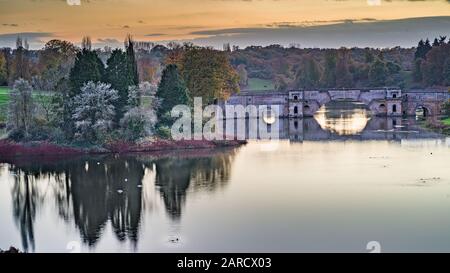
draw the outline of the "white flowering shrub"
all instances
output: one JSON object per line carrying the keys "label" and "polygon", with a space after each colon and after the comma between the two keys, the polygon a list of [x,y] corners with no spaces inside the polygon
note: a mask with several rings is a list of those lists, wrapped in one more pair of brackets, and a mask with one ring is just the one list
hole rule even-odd
{"label": "white flowering shrub", "polygon": [[81,93],[73,99],[74,109],[72,117],[75,122],[76,130],[76,137],[82,140],[92,142],[97,142],[102,140],[112,131],[115,112],[114,102],[118,99],[118,92],[111,88],[111,84],[88,82],[81,89]]}

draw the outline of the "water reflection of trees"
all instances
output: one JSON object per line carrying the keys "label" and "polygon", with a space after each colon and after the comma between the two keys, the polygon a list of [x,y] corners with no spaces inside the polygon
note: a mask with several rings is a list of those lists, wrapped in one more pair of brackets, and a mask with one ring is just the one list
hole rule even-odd
{"label": "water reflection of trees", "polygon": [[165,206],[168,213],[172,219],[180,219],[185,200],[188,187],[194,191],[202,190],[207,191],[213,191],[225,185],[229,179],[232,161],[232,156],[228,153],[226,154],[219,154],[213,157],[191,158],[186,158],[182,159],[173,157],[159,159],[155,161],[156,171],[156,179],[155,184],[158,188],[164,201]]}
{"label": "water reflection of trees", "polygon": [[120,158],[111,156],[82,158],[67,160],[59,160],[16,162],[10,165],[10,173],[14,175],[14,182],[12,188],[13,209],[14,216],[22,237],[22,246],[25,251],[34,251],[34,225],[36,213],[39,207],[50,202],[54,202],[58,216],[66,222],[75,224],[84,243],[90,246],[94,246],[102,235],[105,228],[109,222],[118,241],[131,241],[135,246],[139,237],[139,229],[143,212],[144,202],[150,202],[154,200],[145,200],[142,187],[146,168],[152,173],[153,168],[147,168],[154,165],[156,170],[155,183],[166,208],[167,213],[174,219],[180,218],[188,189],[195,191],[213,191],[224,186],[228,180],[234,152],[220,152],[212,156],[152,157],[124,157]]}

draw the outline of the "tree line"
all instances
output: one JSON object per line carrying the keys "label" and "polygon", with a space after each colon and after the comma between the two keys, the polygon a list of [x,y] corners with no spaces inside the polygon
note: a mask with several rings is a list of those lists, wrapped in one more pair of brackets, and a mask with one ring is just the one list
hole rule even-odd
{"label": "tree line", "polygon": [[[66,41],[55,40],[49,41],[39,53],[38,62],[42,72],[30,78],[29,74],[30,66],[18,60],[27,56],[27,50],[23,49],[23,54],[17,52],[22,50],[19,46],[14,53],[14,63],[21,64],[13,70],[19,73],[14,78],[13,87],[11,91],[7,126],[10,138],[17,140],[50,140],[58,142],[74,142],[94,144],[124,139],[134,141],[150,136],[168,137],[172,120],[170,110],[177,104],[191,105],[192,97],[201,96],[206,104],[213,103],[217,100],[226,98],[231,94],[239,91],[238,77],[228,61],[228,56],[223,52],[208,48],[197,47],[190,44],[180,45],[172,44],[171,53],[164,56],[164,67],[157,89],[150,82],[140,81],[138,64],[133,39],[129,36],[125,41],[125,50],[117,49],[111,51],[106,61],[102,60],[98,51],[92,49],[92,43],[89,37],[84,37],[80,49]],[[33,89],[45,88],[54,91],[42,96]]]}
{"label": "tree line", "polygon": [[289,89],[306,88],[351,88],[397,86],[403,88],[422,88],[434,86],[440,87],[449,85],[447,67],[449,40],[444,35],[431,41],[422,39],[415,48],[402,48],[398,47],[381,49],[367,48],[346,48],[332,49],[285,47],[278,45],[273,45],[265,47],[253,46],[230,52],[231,63],[239,74],[241,88],[245,89],[250,88],[248,79],[254,78],[272,81],[275,85],[275,89],[281,91]]}

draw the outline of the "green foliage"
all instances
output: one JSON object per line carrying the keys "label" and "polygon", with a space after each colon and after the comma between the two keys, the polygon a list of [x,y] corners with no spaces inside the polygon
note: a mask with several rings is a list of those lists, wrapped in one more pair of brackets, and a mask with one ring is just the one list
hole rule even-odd
{"label": "green foliage", "polygon": [[128,92],[129,86],[135,85],[134,84],[133,76],[129,69],[128,62],[128,57],[126,53],[119,49],[115,49],[112,53],[110,57],[107,61],[106,76],[106,82],[110,83],[112,88],[118,91],[119,99],[115,102],[116,114],[116,121],[119,121],[123,116],[126,110],[127,103],[128,99]]}
{"label": "green foliage", "polygon": [[326,87],[332,87],[336,86],[336,61],[337,57],[335,51],[327,51],[325,54],[325,63],[323,76],[322,81],[322,85]]}
{"label": "green foliage", "polygon": [[6,121],[8,104],[9,100],[9,89],[5,87],[0,87],[0,124],[4,124]]}
{"label": "green foliage", "polygon": [[138,68],[136,60],[134,48],[134,44],[133,40],[131,36],[128,36],[125,42],[126,46],[127,64],[129,76],[132,80],[132,84],[129,85],[138,85],[139,83],[139,79]]}
{"label": "green foliage", "polygon": [[189,99],[186,86],[182,78],[176,65],[170,63],[165,69],[162,74],[162,78],[155,96],[160,100],[160,104],[157,111],[158,122],[158,126],[165,125],[171,125],[172,120],[170,117],[170,112],[174,106],[184,104],[184,105],[189,104]]}
{"label": "green foliage", "polygon": [[428,52],[426,60],[422,64],[421,66],[423,82],[428,86],[439,85],[445,85],[446,83],[445,74],[446,76],[446,65],[450,57],[450,44],[444,44],[440,46],[434,47]]}
{"label": "green foliage", "polygon": [[450,101],[447,101],[444,105],[444,112],[446,116],[450,117]]}
{"label": "green foliage", "polygon": [[443,71],[443,84],[449,86],[450,86],[450,55],[445,62],[444,64]]}
{"label": "green foliage", "polygon": [[153,129],[156,122],[156,118],[155,114],[152,109],[145,111],[140,107],[134,107],[127,111],[124,116],[120,121],[122,138],[127,140],[134,141],[143,138],[152,134]]}
{"label": "green foliage", "polygon": [[9,82],[14,82],[19,79],[24,79],[28,80],[31,78],[30,71],[30,67],[28,54],[28,50],[27,50],[21,46],[19,46],[14,52],[14,56],[9,74],[10,77]]}
{"label": "green foliage", "polygon": [[306,56],[302,66],[298,71],[296,77],[295,84],[294,88],[315,88],[319,87],[319,81],[321,77],[319,68],[317,63],[312,57],[308,56]]}
{"label": "green foliage", "polygon": [[377,58],[374,63],[370,66],[369,75],[369,79],[371,86],[376,87],[380,87],[384,86],[386,82],[387,76],[386,66],[384,62]]}
{"label": "green foliage", "polygon": [[275,87],[273,82],[272,80],[268,80],[255,78],[249,78],[248,81],[248,86],[244,89],[247,90],[256,90],[261,91],[274,90]]}
{"label": "green foliage", "polygon": [[167,126],[158,126],[156,130],[156,134],[160,137],[164,139],[169,139],[171,135],[171,129]]}
{"label": "green foliage", "polygon": [[105,74],[105,70],[104,66],[102,62],[95,51],[91,51],[87,49],[83,49],[82,51],[77,54],[74,66],[71,70],[69,78],[70,82],[70,87],[71,89],[69,95],[71,98],[79,94],[82,86],[86,83],[90,81],[99,82],[103,81]]}
{"label": "green foliage", "polygon": [[230,64],[226,52],[217,51],[210,48],[190,47],[186,47],[182,62],[182,74],[189,92],[190,97],[202,97],[204,104],[212,104],[217,99],[225,99],[234,93],[239,92],[239,78],[237,74]]}
{"label": "green foliage", "polygon": [[427,39],[425,42],[422,40],[419,41],[418,46],[415,53],[415,59],[425,59],[427,54],[432,48],[431,44],[430,46],[430,41]]}
{"label": "green foliage", "polygon": [[443,122],[446,126],[450,126],[450,118],[447,118],[443,120]]}
{"label": "green foliage", "polygon": [[414,64],[413,77],[414,81],[418,82],[422,82],[423,79],[422,74],[422,68],[423,59],[419,58],[415,60]]}
{"label": "green foliage", "polygon": [[336,66],[336,87],[341,88],[345,88],[352,87],[353,85],[353,79],[351,74],[349,70],[350,58],[349,54],[346,49],[342,49],[344,50],[340,50]]}
{"label": "green foliage", "polygon": [[70,42],[58,40],[52,40],[47,42],[43,50],[39,51],[39,56],[38,67],[39,73],[33,77],[34,79],[33,86],[38,89],[50,91],[55,91],[62,80],[69,77],[70,71],[73,66],[78,49]]}

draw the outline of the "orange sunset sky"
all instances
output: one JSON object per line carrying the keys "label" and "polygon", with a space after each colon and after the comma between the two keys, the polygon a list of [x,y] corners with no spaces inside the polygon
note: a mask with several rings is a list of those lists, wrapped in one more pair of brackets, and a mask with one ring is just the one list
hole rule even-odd
{"label": "orange sunset sky", "polygon": [[[191,40],[200,44],[209,44],[217,47],[223,42],[227,42],[245,45],[253,41],[257,44],[288,43],[291,36],[293,43],[305,43],[309,46],[318,46],[322,44],[332,46],[346,45],[349,36],[357,44],[366,42],[370,45],[370,35],[365,38],[356,38],[376,27],[381,34],[395,31],[400,33],[398,44],[402,45],[414,37],[400,37],[406,26],[410,25],[413,32],[417,31],[418,39],[427,33],[431,34],[445,32],[450,21],[450,1],[441,0],[425,0],[421,1],[395,0],[386,1],[380,0],[88,0],[0,0],[0,46],[11,46],[17,35],[25,36],[33,47],[38,47],[51,38],[67,39],[78,44],[83,35],[89,35],[98,46],[106,45],[119,46],[126,34],[131,33],[137,40],[150,41]],[[340,40],[338,36],[333,42],[324,39],[327,33],[341,33],[345,36]],[[393,39],[386,36],[380,36],[384,43]],[[374,40],[374,46],[383,46],[380,41],[380,45]],[[404,28],[396,29],[401,23]],[[418,22],[418,18],[427,19]],[[329,28],[337,26],[338,30]]]}

